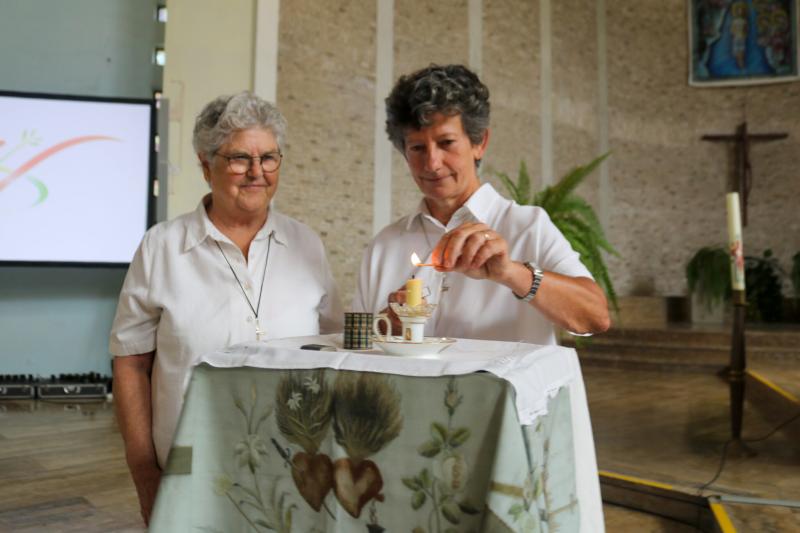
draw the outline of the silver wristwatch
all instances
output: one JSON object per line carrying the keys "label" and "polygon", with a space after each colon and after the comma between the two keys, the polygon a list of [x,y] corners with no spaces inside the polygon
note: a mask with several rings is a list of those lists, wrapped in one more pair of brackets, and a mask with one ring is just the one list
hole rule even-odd
{"label": "silver wristwatch", "polygon": [[541,283],[543,276],[543,271],[530,262],[524,262],[523,265],[529,270],[530,270],[533,276],[531,286],[527,294],[523,296],[519,296],[512,291],[512,293],[518,300],[522,300],[524,302],[530,302],[535,296]]}

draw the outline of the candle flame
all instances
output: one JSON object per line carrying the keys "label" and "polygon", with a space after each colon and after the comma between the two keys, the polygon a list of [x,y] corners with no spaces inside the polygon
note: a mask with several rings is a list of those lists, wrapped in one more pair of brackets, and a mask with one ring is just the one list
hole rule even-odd
{"label": "candle flame", "polygon": [[411,263],[415,266],[417,266],[422,263],[419,257],[416,252],[413,252],[410,258]]}

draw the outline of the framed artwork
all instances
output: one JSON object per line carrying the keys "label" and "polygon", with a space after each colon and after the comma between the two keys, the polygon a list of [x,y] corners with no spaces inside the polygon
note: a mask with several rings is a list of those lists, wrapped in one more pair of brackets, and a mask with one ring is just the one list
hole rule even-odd
{"label": "framed artwork", "polygon": [[798,80],[798,45],[797,30],[798,0],[688,0],[690,64],[689,69],[689,84],[695,86],[746,85]]}

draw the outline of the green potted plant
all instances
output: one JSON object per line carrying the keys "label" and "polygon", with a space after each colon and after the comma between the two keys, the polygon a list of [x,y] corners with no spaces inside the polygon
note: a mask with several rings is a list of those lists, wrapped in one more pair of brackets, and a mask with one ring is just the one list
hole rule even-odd
{"label": "green potted plant", "polygon": [[791,308],[792,309],[791,316],[792,320],[796,322],[800,322],[800,252],[797,252],[792,258],[792,268],[789,274],[789,280],[792,284],[792,288],[794,289],[794,296]]}
{"label": "green potted plant", "polygon": [[794,291],[794,312],[795,320],[800,320],[800,252],[797,252],[792,259],[792,266],[790,274],[790,278]]}
{"label": "green potted plant", "polygon": [[548,214],[555,225],[580,255],[581,260],[605,292],[613,309],[619,311],[617,296],[604,259],[603,252],[617,256],[620,256],[607,240],[602,227],[595,212],[589,203],[574,193],[575,188],[609,156],[610,152],[595,159],[585,166],[578,166],[565,175],[556,183],[534,194],[531,191],[531,181],[524,161],[521,162],[516,182],[512,181],[507,174],[499,172],[495,173],[503,183],[512,199],[520,205],[532,205],[542,207]]}
{"label": "green potted plant", "polygon": [[748,319],[757,321],[770,322],[780,322],[783,317],[783,306],[782,283],[781,278],[784,273],[771,249],[766,249],[761,257],[751,256],[745,257],[746,296],[748,305],[747,314]]}
{"label": "green potted plant", "polygon": [[795,298],[800,299],[800,252],[797,252],[792,259],[792,267],[790,275],[791,282],[793,286]]}
{"label": "green potted plant", "polygon": [[727,249],[722,246],[706,246],[697,251],[688,262],[685,269],[686,277],[691,299],[691,314],[693,322],[704,323],[722,323],[724,318],[724,303],[730,299],[731,293],[730,266],[730,256]]}

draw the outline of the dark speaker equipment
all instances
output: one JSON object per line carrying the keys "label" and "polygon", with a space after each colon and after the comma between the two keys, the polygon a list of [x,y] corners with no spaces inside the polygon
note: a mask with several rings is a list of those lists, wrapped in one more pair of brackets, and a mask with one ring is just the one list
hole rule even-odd
{"label": "dark speaker equipment", "polygon": [[0,400],[13,400],[38,398],[44,400],[57,400],[64,401],[105,399],[111,388],[111,377],[93,373],[52,375],[48,378],[36,377],[32,375],[0,375]]}
{"label": "dark speaker equipment", "polygon": [[0,384],[0,399],[6,399],[10,400],[15,399],[34,399],[36,395],[36,387],[32,384]]}
{"label": "dark speaker equipment", "polygon": [[107,392],[107,388],[105,384],[101,383],[61,383],[57,384],[43,384],[37,385],[38,397],[43,400],[62,400],[85,399],[105,399]]}

